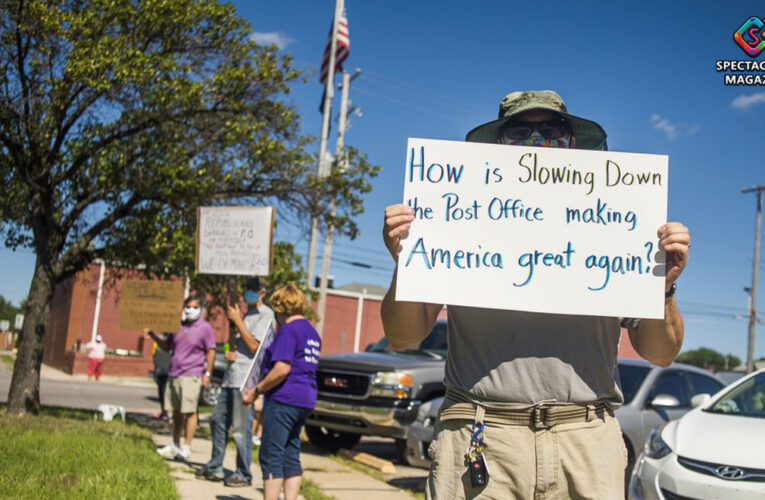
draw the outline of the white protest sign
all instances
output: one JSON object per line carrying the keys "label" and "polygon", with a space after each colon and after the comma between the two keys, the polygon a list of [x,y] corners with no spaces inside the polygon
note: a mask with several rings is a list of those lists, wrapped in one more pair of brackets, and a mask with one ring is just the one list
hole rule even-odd
{"label": "white protest sign", "polygon": [[405,172],[404,202],[415,210],[415,219],[399,254],[396,300],[551,313],[646,318],[663,318],[664,305],[664,254],[658,251],[657,229],[666,221],[667,201],[668,157],[660,155],[512,146],[409,138]]}
{"label": "white protest sign", "polygon": [[197,272],[203,274],[236,275],[270,275],[272,264],[272,257],[274,214],[274,207],[237,206],[235,207],[199,207],[197,222],[197,245],[196,254]]}
{"label": "white protest sign", "polygon": [[23,314],[16,314],[15,319],[14,327],[18,330],[21,330],[23,326],[24,316]]}
{"label": "white protest sign", "polygon": [[259,382],[261,378],[265,353],[275,339],[274,320],[272,320],[267,327],[266,333],[257,348],[245,378],[239,388],[243,396],[247,390],[254,389]]}
{"label": "white protest sign", "polygon": [[10,321],[8,320],[0,320],[0,331],[2,331],[4,332],[9,330],[10,325]]}

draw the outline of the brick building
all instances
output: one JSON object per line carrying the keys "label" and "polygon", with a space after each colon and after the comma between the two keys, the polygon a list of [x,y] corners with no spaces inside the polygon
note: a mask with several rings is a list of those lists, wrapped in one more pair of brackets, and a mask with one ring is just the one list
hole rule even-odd
{"label": "brick building", "polygon": [[[93,265],[57,288],[52,304],[48,329],[44,343],[43,362],[68,373],[87,373],[87,359],[83,346],[98,333],[102,335],[110,353],[104,363],[104,373],[108,375],[145,376],[153,367],[151,354],[152,342],[144,340],[142,332],[137,330],[125,330],[120,327],[120,312],[119,308],[120,282],[108,268],[104,267],[104,284],[99,302],[98,293],[101,265]],[[380,311],[383,290],[379,287],[352,284],[348,290],[329,290],[326,304],[322,354],[363,351],[368,344],[375,342],[384,337]],[[213,311],[212,325],[218,342],[224,342],[228,335],[228,323],[222,311]],[[620,357],[639,358],[624,331],[619,353]]]}

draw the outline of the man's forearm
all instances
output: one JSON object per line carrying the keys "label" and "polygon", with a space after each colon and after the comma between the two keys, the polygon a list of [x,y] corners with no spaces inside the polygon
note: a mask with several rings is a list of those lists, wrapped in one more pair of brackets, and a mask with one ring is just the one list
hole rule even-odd
{"label": "man's forearm", "polygon": [[399,350],[417,347],[430,331],[435,323],[442,305],[428,303],[395,301],[397,270],[393,276],[390,287],[383,300],[381,308],[381,313],[385,334],[391,348]]}
{"label": "man's forearm", "polygon": [[645,359],[656,365],[666,367],[672,363],[681,349],[684,335],[684,323],[673,296],[665,303],[664,319],[642,319],[637,329],[633,329],[629,331],[631,343],[637,352]]}
{"label": "man's forearm", "polygon": [[248,330],[244,322],[241,318],[235,321],[235,325],[239,331],[243,341],[250,352],[253,353],[256,351],[259,344],[259,341],[255,339],[254,335]]}
{"label": "man's forearm", "polygon": [[150,337],[154,340],[160,348],[166,351],[169,351],[171,347],[170,346],[169,342],[166,341],[158,337],[153,331],[149,331],[148,333]]}
{"label": "man's forearm", "polygon": [[207,354],[206,363],[207,361],[206,370],[206,371],[212,374],[214,366],[215,356],[215,349],[208,349]]}

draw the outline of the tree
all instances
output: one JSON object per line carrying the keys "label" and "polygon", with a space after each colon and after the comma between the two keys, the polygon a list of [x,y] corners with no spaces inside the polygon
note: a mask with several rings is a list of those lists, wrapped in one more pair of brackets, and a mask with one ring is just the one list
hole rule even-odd
{"label": "tree", "polygon": [[716,372],[723,370],[727,370],[735,368],[741,365],[741,360],[737,356],[730,354],[725,355],[713,349],[705,347],[703,347],[693,350],[684,351],[677,357],[677,361],[707,369],[711,369]]}
{"label": "tree", "polygon": [[234,6],[209,0],[0,0],[0,171],[5,189],[0,201],[0,229],[9,248],[29,247],[37,256],[26,305],[23,332],[8,399],[8,410],[14,413],[37,412],[39,405],[39,372],[50,305],[56,286],[98,258],[161,275],[191,275],[192,268],[194,215],[197,205],[278,203],[280,209],[298,215],[321,214],[328,195],[338,193],[341,211],[331,222],[352,237],[357,230],[351,218],[360,208],[359,194],[370,189],[367,178],[378,171],[360,154],[340,184],[336,177],[316,178],[314,158],[305,151],[310,139],[299,135],[299,116],[282,98],[302,75],[291,67],[290,56],[278,56],[275,47],[260,47],[252,41],[249,24],[235,15]]}
{"label": "tree", "polygon": [[9,320],[11,325],[13,326],[16,314],[21,312],[20,308],[15,306],[1,295],[0,296],[0,319],[5,320]]}

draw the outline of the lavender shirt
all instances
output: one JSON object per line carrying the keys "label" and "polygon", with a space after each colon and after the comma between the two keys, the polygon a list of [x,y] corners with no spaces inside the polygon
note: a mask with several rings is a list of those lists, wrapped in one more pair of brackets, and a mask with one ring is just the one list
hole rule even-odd
{"label": "lavender shirt", "polygon": [[171,336],[169,340],[172,350],[172,354],[168,373],[170,377],[187,376],[202,376],[205,370],[206,360],[206,353],[208,349],[215,349],[216,343],[214,332],[211,326],[207,321],[200,319],[192,323],[182,323],[178,333]]}
{"label": "lavender shirt", "polygon": [[276,362],[281,361],[290,364],[291,369],[285,380],[266,394],[267,399],[297,407],[311,409],[315,407],[317,392],[316,374],[321,344],[321,340],[313,326],[306,319],[298,319],[280,327],[272,343],[265,352],[264,361],[264,376],[271,370]]}

